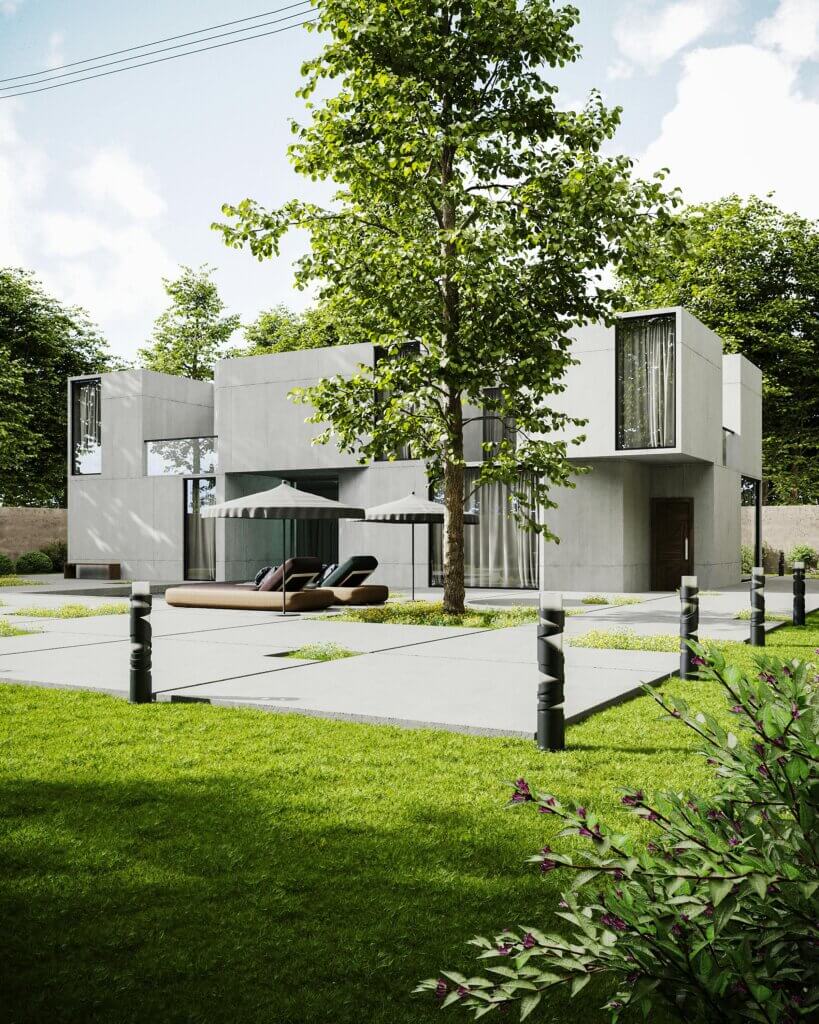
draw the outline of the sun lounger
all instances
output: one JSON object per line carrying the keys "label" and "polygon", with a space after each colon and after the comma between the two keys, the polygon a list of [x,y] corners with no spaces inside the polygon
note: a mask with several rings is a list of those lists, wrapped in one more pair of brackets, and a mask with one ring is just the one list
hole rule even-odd
{"label": "sun lounger", "polygon": [[333,604],[346,605],[372,605],[385,603],[390,595],[387,586],[364,583],[378,566],[378,560],[368,555],[358,555],[350,558],[340,565],[333,567],[319,579],[318,586],[332,591],[335,599]]}
{"label": "sun lounger", "polygon": [[[272,611],[284,611],[283,591],[256,590],[253,583],[227,583],[217,582],[188,584],[168,588],[165,593],[166,604],[177,607],[199,607],[223,609],[252,609]],[[322,610],[337,602],[333,592],[326,589],[303,589],[292,591],[288,587],[286,598],[286,610],[294,612]]]}

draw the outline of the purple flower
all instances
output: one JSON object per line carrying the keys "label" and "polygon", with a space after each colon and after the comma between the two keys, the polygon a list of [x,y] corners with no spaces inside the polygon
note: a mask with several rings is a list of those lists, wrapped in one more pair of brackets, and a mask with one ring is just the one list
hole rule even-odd
{"label": "purple flower", "polygon": [[557,862],[553,860],[548,858],[544,858],[541,862],[540,867],[540,871],[545,874],[555,870],[558,866]]}
{"label": "purple flower", "polygon": [[783,666],[782,670],[784,675],[790,677],[792,674],[791,669],[787,666]]}
{"label": "purple flower", "polygon": [[706,815],[707,819],[711,821],[715,821],[720,819],[724,817],[723,812],[717,809],[712,808],[708,811]]}
{"label": "purple flower", "polygon": [[601,916],[601,923],[607,927],[615,931],[624,932],[628,930],[628,925],[623,919],[613,914],[608,913]]}
{"label": "purple flower", "polygon": [[653,810],[649,810],[649,812],[643,816],[647,821],[651,822],[655,822],[660,820],[660,816],[657,812]]}
{"label": "purple flower", "polygon": [[497,954],[501,956],[505,956],[509,955],[511,951],[511,947],[504,944],[500,944],[496,949]]}
{"label": "purple flower", "polygon": [[556,805],[556,799],[552,796],[546,799],[538,808],[538,812],[544,814],[551,814],[555,813],[553,809]]}
{"label": "purple flower", "polygon": [[583,819],[585,819],[587,815],[587,811],[585,807],[581,806],[576,809],[577,816]]}
{"label": "purple flower", "polygon": [[636,983],[639,979],[641,977],[641,973],[638,971],[634,971],[627,974],[626,979],[627,983],[632,985]]}
{"label": "purple flower", "polygon": [[648,852],[653,854],[658,852],[659,848],[654,842],[649,842],[647,845]]}
{"label": "purple flower", "polygon": [[735,836],[733,836],[728,839],[728,844],[731,848],[740,845],[740,839]]}
{"label": "purple flower", "polygon": [[691,658],[691,664],[697,666],[701,666],[706,665],[706,660],[699,656],[695,656]]}
{"label": "purple flower", "polygon": [[642,803],[644,799],[644,793],[640,789],[631,794],[627,794],[621,798],[621,803],[626,806],[635,807]]}
{"label": "purple flower", "polygon": [[562,909],[569,909],[569,904],[564,900],[562,899],[558,901],[558,906]]}
{"label": "purple flower", "polygon": [[515,790],[511,798],[512,803],[518,803],[532,801],[533,799],[529,786],[524,778],[518,778],[514,784]]}
{"label": "purple flower", "polygon": [[672,709],[669,713],[671,717],[673,717],[679,719],[682,717],[680,712],[676,709]]}
{"label": "purple flower", "polygon": [[436,985],[435,994],[436,999],[441,1001],[445,998],[448,991],[448,986],[446,980],[443,978],[439,978]]}
{"label": "purple flower", "polygon": [[801,711],[795,703],[792,703],[791,707],[791,711],[792,717],[796,719],[801,717]]}
{"label": "purple flower", "polygon": [[758,742],[753,744],[753,748],[755,752],[759,758],[763,758],[765,754],[765,748],[763,744]]}
{"label": "purple flower", "polygon": [[757,770],[762,776],[766,778],[770,776],[770,772],[767,765],[762,763],[757,766]]}
{"label": "purple flower", "polygon": [[532,948],[536,945],[536,941],[530,933],[526,933],[523,939],[523,948],[527,950]]}
{"label": "purple flower", "polygon": [[681,937],[684,933],[684,929],[682,925],[676,922],[670,929],[670,934],[677,938]]}
{"label": "purple flower", "polygon": [[613,872],[612,878],[616,881],[621,881],[625,876],[623,870],[617,867]]}
{"label": "purple flower", "polygon": [[709,902],[706,906],[704,912],[704,916],[707,918],[713,918],[714,912],[714,908],[713,904]]}
{"label": "purple flower", "polygon": [[465,999],[470,993],[468,987],[463,985],[459,985],[457,989],[457,993],[460,999]]}
{"label": "purple flower", "polygon": [[738,704],[730,707],[730,713],[738,715],[744,713],[744,709],[743,705]]}

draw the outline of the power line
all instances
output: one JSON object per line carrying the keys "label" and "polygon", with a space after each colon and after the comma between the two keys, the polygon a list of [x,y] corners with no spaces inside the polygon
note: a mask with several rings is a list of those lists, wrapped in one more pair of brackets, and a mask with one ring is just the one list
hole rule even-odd
{"label": "power line", "polygon": [[0,96],[0,101],[17,97],[61,88],[98,78],[113,75],[137,68],[177,59],[193,54],[235,45],[247,41],[277,34],[317,22],[318,17],[277,29],[213,45],[185,51],[185,52],[138,63],[100,73],[77,78],[67,81]]}
{"label": "power line", "polygon": [[[303,6],[311,0],[298,0],[298,2],[251,16],[209,26],[202,29],[170,36],[135,46],[109,52],[90,58],[65,64],[35,72],[0,79],[0,83],[18,81],[25,78],[32,78],[84,64],[92,63],[110,57],[138,50],[183,38],[208,32],[249,21],[254,21],[269,15],[278,14],[296,7]],[[250,31],[261,26],[247,26],[246,30]],[[205,40],[193,40],[191,45]],[[33,85],[38,83],[26,83],[26,85]]]}
{"label": "power line", "polygon": [[[117,64],[124,64],[145,57],[193,46],[205,42],[230,36],[281,23],[306,15],[309,11],[303,10],[283,16],[284,17],[223,33],[219,33],[186,43],[180,43],[154,50],[149,50],[145,53],[130,57],[125,57],[112,61],[95,64],[80,71],[72,71],[39,79],[33,82],[21,83],[17,85],[10,85],[0,86],[0,92],[16,89],[25,89],[61,79],[71,79],[75,76]],[[310,0],[301,0],[302,6]],[[85,61],[80,63],[90,63]]]}

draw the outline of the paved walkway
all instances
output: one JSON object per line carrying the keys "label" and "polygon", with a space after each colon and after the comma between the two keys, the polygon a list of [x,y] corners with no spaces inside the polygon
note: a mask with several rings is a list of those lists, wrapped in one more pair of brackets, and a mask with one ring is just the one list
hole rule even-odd
{"label": "paved walkway", "polygon": [[[270,710],[470,732],[531,737],[534,730],[538,675],[535,663],[535,628],[531,625],[500,630],[374,625],[247,611],[170,608],[155,597],[152,619],[154,640],[154,689],[159,700],[254,706]],[[8,621],[40,632],[20,637],[0,639],[0,680],[49,686],[88,689],[124,696],[128,692],[129,650],[127,615],[65,620],[12,617]],[[644,682],[657,682],[677,670],[677,654],[576,648],[566,645],[566,720],[575,721],[609,704],[639,693]],[[680,601],[676,595],[650,594],[639,605],[595,607],[567,620],[566,639],[593,629],[630,629],[640,634],[677,632]],[[748,603],[747,585],[702,596],[700,636],[742,640],[748,636],[748,623],[733,616]],[[33,605],[59,606],[69,599],[53,585],[36,592],[0,591],[1,613]],[[332,642],[361,653],[360,657],[321,663],[282,658],[283,654],[315,642]],[[790,578],[768,580],[768,610],[773,613],[790,611]],[[534,598],[531,592],[519,595],[478,591],[468,596],[485,603]],[[808,610],[819,608],[819,582],[808,582]],[[83,602],[95,605],[106,601],[83,588]],[[566,596],[567,604],[579,603],[580,594]]]}

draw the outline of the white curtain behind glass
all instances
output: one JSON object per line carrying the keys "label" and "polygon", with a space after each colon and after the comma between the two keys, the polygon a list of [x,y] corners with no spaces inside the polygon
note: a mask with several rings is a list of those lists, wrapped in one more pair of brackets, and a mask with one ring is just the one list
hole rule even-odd
{"label": "white curtain behind glass", "polygon": [[100,385],[98,381],[77,384],[77,399],[74,413],[78,421],[77,440],[75,450],[75,471],[81,475],[98,474],[101,470],[101,404]]}
{"label": "white curtain behind glass", "polygon": [[670,315],[657,317],[629,318],[620,322],[617,327],[617,390],[619,406],[618,428],[618,447],[622,449],[635,449],[673,447],[675,443],[676,409],[675,340],[675,317]]}

